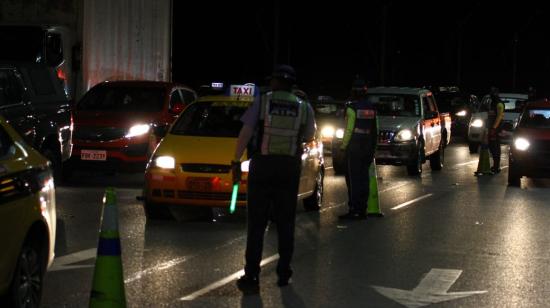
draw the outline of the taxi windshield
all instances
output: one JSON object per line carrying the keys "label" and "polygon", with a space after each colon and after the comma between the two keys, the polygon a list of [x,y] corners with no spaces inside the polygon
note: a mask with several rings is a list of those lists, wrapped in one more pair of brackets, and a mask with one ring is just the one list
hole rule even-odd
{"label": "taxi windshield", "polygon": [[419,116],[420,114],[420,106],[419,97],[416,95],[404,95],[382,94],[374,94],[366,96],[376,107],[378,115],[383,116],[404,116],[402,117]]}
{"label": "taxi windshield", "polygon": [[529,128],[550,128],[550,108],[546,109],[530,109],[526,110],[523,116],[519,125],[520,127]]}
{"label": "taxi windshield", "polygon": [[101,85],[92,89],[77,105],[77,110],[82,111],[86,111],[90,110],[97,111],[126,112],[157,112],[163,109],[165,88],[155,87],[146,87],[142,88],[138,87]]}
{"label": "taxi windshield", "polygon": [[240,118],[249,106],[249,102],[200,102],[189,105],[174,125],[171,133],[177,135],[211,137],[238,137],[242,124]]}

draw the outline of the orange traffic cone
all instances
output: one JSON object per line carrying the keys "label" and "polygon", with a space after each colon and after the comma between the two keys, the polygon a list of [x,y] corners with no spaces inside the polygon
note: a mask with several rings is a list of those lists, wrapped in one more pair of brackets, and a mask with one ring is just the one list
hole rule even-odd
{"label": "orange traffic cone", "polygon": [[121,257],[121,248],[118,227],[118,217],[116,201],[116,194],[113,188],[107,188],[104,197],[104,201],[101,222],[101,226],[97,251],[97,256],[93,278],[93,282],[90,300],[89,307],[126,307],[122,262]]}

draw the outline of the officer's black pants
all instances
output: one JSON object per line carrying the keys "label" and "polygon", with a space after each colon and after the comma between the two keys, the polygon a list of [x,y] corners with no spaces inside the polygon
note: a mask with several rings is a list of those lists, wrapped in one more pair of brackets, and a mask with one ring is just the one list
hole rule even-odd
{"label": "officer's black pants", "polygon": [[494,137],[489,139],[488,142],[489,150],[492,156],[493,160],[493,167],[496,168],[500,168],[501,147],[501,143],[500,138],[498,134]]}
{"label": "officer's black pants", "polygon": [[370,138],[366,136],[359,136],[354,135],[350,141],[346,150],[347,169],[345,178],[348,189],[348,204],[350,212],[357,213],[366,213],[368,197],[369,195],[369,168],[374,156],[374,151],[373,144]]}
{"label": "officer's black pants", "polygon": [[255,276],[259,275],[262,255],[264,234],[270,216],[277,225],[278,237],[278,248],[280,257],[277,268],[278,275],[290,277],[292,273],[290,265],[294,247],[294,238],[295,218],[300,177],[301,162],[299,158],[287,156],[264,155],[255,155],[251,161],[248,179],[248,202],[247,207],[248,221],[245,275]]}

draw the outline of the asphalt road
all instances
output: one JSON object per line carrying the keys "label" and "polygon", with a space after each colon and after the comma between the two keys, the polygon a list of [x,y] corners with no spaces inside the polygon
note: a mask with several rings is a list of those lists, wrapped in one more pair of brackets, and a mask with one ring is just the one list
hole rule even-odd
{"label": "asphalt road", "polygon": [[380,198],[385,217],[351,222],[340,222],[336,216],[345,212],[346,189],[343,177],[334,175],[328,162],[323,209],[318,213],[298,211],[296,229],[296,246],[293,263],[294,273],[292,285],[282,288],[277,287],[275,269],[277,254],[276,226],[270,227],[266,236],[260,295],[244,296],[236,288],[234,280],[243,266],[246,234],[246,214],[243,209],[231,216],[224,210],[216,211],[213,219],[190,215],[182,210],[173,210],[176,220],[160,221],[146,221],[141,203],[135,197],[141,194],[142,174],[111,175],[80,173],[72,185],[57,188],[58,232],[54,265],[47,274],[42,307],[86,307],[89,300],[101,210],[101,199],[106,186],[115,186],[118,196],[119,220],[127,303],[131,307],[404,307],[418,307],[429,304],[435,307],[550,307],[550,188],[550,180],[522,179],[522,188],[507,187],[507,168],[497,175],[477,178],[472,175],[477,166],[477,155],[470,155],[465,144],[453,144],[447,148],[444,170],[433,173],[425,163],[422,178],[408,177],[404,167],[378,166]]}

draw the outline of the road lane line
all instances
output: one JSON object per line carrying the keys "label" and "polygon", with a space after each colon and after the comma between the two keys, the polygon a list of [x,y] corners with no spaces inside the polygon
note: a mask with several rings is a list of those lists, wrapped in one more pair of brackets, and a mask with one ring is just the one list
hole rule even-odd
{"label": "road lane line", "polygon": [[[244,269],[234,273],[205,287],[188,295],[184,296],[179,299],[181,301],[191,301],[199,297],[225,285],[237,279],[244,274]],[[264,266],[275,261],[279,258],[280,255],[276,254],[262,260],[259,266]]]}
{"label": "road lane line", "polygon": [[396,185],[392,187],[387,188],[378,192],[380,193],[378,194],[382,193],[396,189],[410,184],[414,184],[412,183],[403,183]]}
{"label": "road lane line", "polygon": [[392,208],[390,209],[392,210],[396,210],[402,208],[419,201],[427,198],[433,196],[433,194],[431,193],[424,195],[409,201],[403,203]]}
{"label": "road lane line", "polygon": [[456,164],[455,167],[463,166],[468,165],[475,163],[476,163],[480,160],[474,160],[470,161],[462,163]]}
{"label": "road lane line", "polygon": [[333,169],[332,165],[331,167],[325,167],[325,170],[332,169]]}

